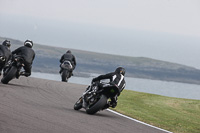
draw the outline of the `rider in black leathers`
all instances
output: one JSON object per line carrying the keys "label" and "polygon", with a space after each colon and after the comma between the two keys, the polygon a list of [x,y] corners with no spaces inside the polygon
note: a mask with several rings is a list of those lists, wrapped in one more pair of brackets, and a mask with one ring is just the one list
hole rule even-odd
{"label": "rider in black leathers", "polygon": [[117,104],[117,98],[123,90],[125,87],[125,78],[124,80],[125,73],[125,69],[123,67],[119,67],[114,71],[116,72],[112,72],[104,75],[101,75],[93,79],[92,82],[96,82],[100,85],[98,85],[101,90],[101,88],[102,86],[100,82],[99,81],[103,79],[110,79],[110,84],[114,84],[117,85],[118,89],[119,89],[119,93],[113,98],[111,98],[111,102],[106,106],[109,107],[115,108]]}
{"label": "rider in black leathers", "polygon": [[[25,62],[24,64],[25,66],[23,67],[25,71],[20,73],[19,76],[22,75],[26,76],[27,77],[31,75],[32,64],[35,57],[35,53],[33,49],[32,50],[33,44],[34,43],[30,40],[26,40],[24,43],[24,46],[22,46],[13,51],[12,53],[14,56],[14,54],[22,56],[24,58]],[[17,76],[16,78],[18,78]]]}
{"label": "rider in black leathers", "polygon": [[11,58],[11,54],[10,47],[11,46],[10,41],[6,40],[1,44],[3,45],[0,45],[0,55],[4,57],[5,59],[5,63],[0,65],[0,77],[1,75],[2,69],[4,68],[7,63]]}
{"label": "rider in black leathers", "polygon": [[[76,61],[75,57],[72,53],[71,50],[68,50],[66,53],[61,56],[60,63],[62,64],[65,60],[70,61],[73,67],[73,71],[75,69],[76,65]],[[63,73],[62,72],[63,69],[62,69],[60,64],[60,69],[59,73]],[[70,78],[73,74],[71,71]]]}

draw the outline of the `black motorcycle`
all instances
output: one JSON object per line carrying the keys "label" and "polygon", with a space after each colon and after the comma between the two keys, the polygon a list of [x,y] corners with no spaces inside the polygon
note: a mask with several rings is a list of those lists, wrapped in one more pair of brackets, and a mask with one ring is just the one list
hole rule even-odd
{"label": "black motorcycle", "polygon": [[110,97],[111,98],[112,98],[119,94],[119,90],[117,86],[113,84],[107,83],[101,83],[101,87],[99,87],[99,83],[92,83],[87,89],[85,93],[84,93],[82,97],[81,96],[77,102],[76,102],[74,106],[74,110],[78,110],[82,108],[84,108],[88,114],[94,114],[101,110],[103,110],[109,108]]}
{"label": "black motorcycle", "polygon": [[17,77],[18,78],[20,74],[19,75],[20,71],[24,65],[25,60],[24,59],[24,58],[18,55],[14,55],[12,60],[9,65],[9,67],[8,65],[5,69],[4,67],[3,78],[2,77],[1,81],[3,84],[8,84],[8,82]]}
{"label": "black motorcycle", "polygon": [[62,70],[60,74],[61,74],[61,79],[63,82],[67,82],[70,77],[71,77],[73,69],[73,67],[71,63],[72,62],[65,60],[67,61],[65,61],[60,65]]}

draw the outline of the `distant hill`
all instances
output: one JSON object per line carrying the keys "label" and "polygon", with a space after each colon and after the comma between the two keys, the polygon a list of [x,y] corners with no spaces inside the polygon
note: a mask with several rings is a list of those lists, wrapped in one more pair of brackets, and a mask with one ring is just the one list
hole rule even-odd
{"label": "distant hill", "polygon": [[[88,76],[93,73],[103,74],[109,72],[114,71],[116,67],[121,66],[126,67],[126,76],[138,78],[143,78],[159,80],[172,81],[190,83],[196,84],[200,84],[200,70],[195,68],[179,64],[162,61],[143,57],[134,57],[122,56],[106,54],[92,52],[73,49],[71,49],[77,60],[77,66],[74,72],[75,75],[80,76]],[[59,60],[62,55],[69,49],[66,48],[54,47],[43,45],[38,44],[34,44],[33,48],[36,53],[36,57],[34,61],[33,68],[33,72],[54,73],[58,73],[59,69]],[[0,44],[6,39],[10,40],[12,44],[11,50],[12,50],[23,45],[23,41],[8,38],[0,37]]]}

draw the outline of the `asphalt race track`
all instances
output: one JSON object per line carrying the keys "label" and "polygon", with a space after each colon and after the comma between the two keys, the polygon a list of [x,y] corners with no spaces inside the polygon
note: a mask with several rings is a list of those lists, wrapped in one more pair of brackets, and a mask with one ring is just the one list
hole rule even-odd
{"label": "asphalt race track", "polygon": [[75,84],[49,80],[40,79],[28,77],[20,77],[20,79],[14,79],[7,85],[0,83],[0,133],[161,133],[165,132],[136,122],[115,114],[106,110],[98,112],[96,115],[89,115],[82,109],[76,112],[73,108],[74,104],[82,94],[86,87],[87,86]]}

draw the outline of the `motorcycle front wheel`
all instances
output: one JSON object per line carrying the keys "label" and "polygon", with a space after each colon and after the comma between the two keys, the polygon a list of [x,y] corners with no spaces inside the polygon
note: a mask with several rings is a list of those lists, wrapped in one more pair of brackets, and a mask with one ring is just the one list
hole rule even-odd
{"label": "motorcycle front wheel", "polygon": [[75,103],[74,108],[74,110],[78,110],[82,108],[82,101],[83,103],[82,98],[83,97],[79,98],[79,100]]}

